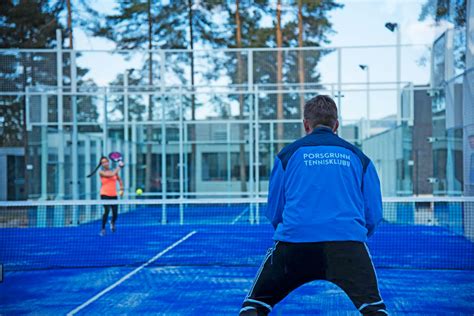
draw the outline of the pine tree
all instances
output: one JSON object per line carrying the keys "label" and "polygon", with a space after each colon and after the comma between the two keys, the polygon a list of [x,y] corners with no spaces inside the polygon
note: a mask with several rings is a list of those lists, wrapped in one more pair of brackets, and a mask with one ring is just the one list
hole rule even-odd
{"label": "pine tree", "polygon": [[[228,31],[226,32],[225,43],[226,47],[242,49],[253,47],[261,47],[265,46],[265,40],[266,36],[261,36],[262,32],[259,26],[267,5],[265,1],[259,0],[253,2],[236,0],[234,4],[228,4],[225,8],[227,12],[227,25]],[[239,50],[235,54],[230,54],[221,61],[226,69],[233,85],[237,86],[239,91],[243,91],[243,86],[247,81],[248,75],[247,71],[248,63],[247,54]],[[239,145],[239,173],[242,193],[247,191],[247,183],[248,163],[245,153],[245,143],[243,143],[245,136],[245,128],[244,124],[239,124],[239,139],[241,142]],[[244,94],[238,92],[237,96],[231,94],[230,98],[238,100],[239,106],[239,119],[243,121],[246,111],[250,110],[246,106]]]}
{"label": "pine tree", "polygon": [[[438,24],[442,21],[446,21],[451,22],[456,30],[459,30],[463,33],[467,32],[464,29],[466,25],[467,17],[467,0],[447,1],[449,0],[427,0],[423,5],[419,17],[419,21],[424,21],[430,17],[434,19],[435,23]],[[458,36],[454,36],[454,52],[455,58],[454,62],[456,67],[464,70],[466,61],[465,40]]]}
{"label": "pine tree", "polygon": [[[218,5],[212,2],[174,1],[164,4],[160,1],[149,0],[145,3],[137,0],[119,2],[117,9],[117,14],[106,16],[104,24],[95,26],[95,34],[113,40],[119,49],[135,49],[144,48],[149,49],[148,60],[141,70],[147,80],[143,85],[152,88],[160,80],[166,83],[165,74],[156,75],[160,71],[159,63],[166,62],[164,66],[167,76],[179,79],[182,86],[190,86],[194,93],[195,72],[194,67],[194,53],[167,54],[165,62],[149,50],[153,49],[193,49],[196,44],[214,46],[219,44],[219,35],[210,17],[211,13]],[[146,170],[152,170],[152,148],[150,143],[152,139],[152,128],[148,127],[147,132]],[[196,148],[193,142],[192,147],[190,173],[190,189],[195,191],[195,158]],[[195,119],[196,102],[193,92],[189,99],[184,100],[186,105],[190,103],[191,111],[191,120]],[[153,98],[151,94],[148,101],[148,120],[153,120],[154,114]],[[146,172],[145,189],[149,191],[151,184],[150,172]],[[195,138],[194,125],[189,131],[191,143]],[[187,66],[190,68],[190,78],[185,78]]]}
{"label": "pine tree", "polygon": [[[9,0],[0,2],[0,48],[47,48],[56,45],[56,29],[61,27],[58,18],[60,10],[59,6],[51,6],[49,1],[14,1]],[[24,92],[27,86],[38,84],[52,84],[51,80],[55,77],[54,69],[46,66],[54,62],[54,56],[46,54],[36,55],[29,53],[5,52],[0,57],[0,89],[7,92],[18,91]],[[18,147],[25,147],[25,166],[29,163],[28,152],[28,134],[26,128],[25,96],[9,96],[1,98],[0,113],[0,128],[2,136],[0,140],[0,147],[6,146]],[[29,183],[27,171],[25,167],[24,177],[25,183]],[[28,186],[24,186],[24,197],[28,197]]]}
{"label": "pine tree", "polygon": [[462,27],[466,25],[467,13],[467,0],[450,1],[448,0],[427,0],[423,5],[420,13],[419,20],[422,21],[426,20],[428,17],[432,17],[437,23],[443,20],[446,20],[454,23],[456,27]]}

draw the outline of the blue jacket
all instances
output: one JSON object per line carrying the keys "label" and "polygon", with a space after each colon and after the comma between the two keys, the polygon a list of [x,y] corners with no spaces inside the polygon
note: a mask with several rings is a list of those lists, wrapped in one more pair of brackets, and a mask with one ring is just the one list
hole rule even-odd
{"label": "blue jacket", "polygon": [[274,240],[290,242],[351,241],[359,241],[364,242],[373,234],[376,227],[382,219],[382,204],[379,180],[373,163],[356,147],[334,134],[331,129],[324,127],[318,127],[310,134],[283,148],[276,158],[270,179],[266,216],[275,228]]}

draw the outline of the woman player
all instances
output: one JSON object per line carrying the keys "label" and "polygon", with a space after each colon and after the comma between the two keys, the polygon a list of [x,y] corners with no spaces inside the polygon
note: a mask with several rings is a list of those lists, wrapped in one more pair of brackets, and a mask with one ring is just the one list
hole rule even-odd
{"label": "woman player", "polygon": [[[119,181],[120,190],[119,192],[120,196],[123,196],[123,183],[118,173],[124,165],[122,161],[120,161],[118,167],[113,170],[110,169],[110,165],[108,157],[102,156],[100,162],[100,166],[102,166],[102,169],[99,173],[101,180],[102,185],[100,190],[101,200],[117,200],[117,193],[116,182]],[[112,219],[110,224],[112,233],[116,230],[115,224],[118,216],[118,205],[117,204],[113,205],[104,205],[104,213],[102,219],[102,225],[100,235],[104,236],[106,232],[105,228],[109,213],[112,208]]]}

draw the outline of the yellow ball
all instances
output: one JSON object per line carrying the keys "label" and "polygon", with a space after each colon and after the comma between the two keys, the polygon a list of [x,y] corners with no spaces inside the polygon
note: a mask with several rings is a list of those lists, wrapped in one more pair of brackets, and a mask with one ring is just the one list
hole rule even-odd
{"label": "yellow ball", "polygon": [[140,188],[139,187],[136,191],[137,196],[138,195],[141,195],[143,192],[144,191]]}

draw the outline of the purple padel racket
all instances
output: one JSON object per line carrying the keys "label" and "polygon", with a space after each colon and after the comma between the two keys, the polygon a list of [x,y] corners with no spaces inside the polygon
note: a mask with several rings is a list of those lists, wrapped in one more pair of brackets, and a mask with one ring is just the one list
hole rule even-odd
{"label": "purple padel racket", "polygon": [[121,162],[122,160],[122,154],[119,152],[111,152],[109,155],[109,157],[112,161],[117,162]]}

